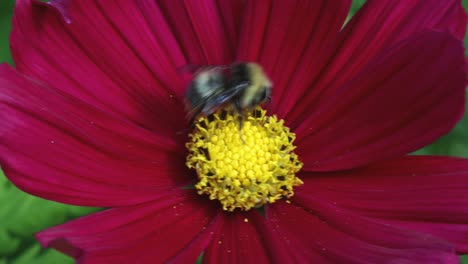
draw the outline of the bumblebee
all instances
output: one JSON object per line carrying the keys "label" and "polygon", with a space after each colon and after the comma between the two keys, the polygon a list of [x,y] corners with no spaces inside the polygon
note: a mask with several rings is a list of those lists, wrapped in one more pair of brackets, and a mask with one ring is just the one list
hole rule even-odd
{"label": "bumblebee", "polygon": [[233,109],[239,115],[239,125],[242,129],[243,115],[243,111],[252,109],[269,99],[271,93],[272,83],[263,70],[261,66],[256,63],[248,62],[250,63],[238,63],[225,67],[212,67],[207,69],[203,69],[197,73],[195,75],[187,89],[186,94],[186,99],[189,110],[190,123],[193,124],[194,120],[200,116],[209,116],[221,108]]}

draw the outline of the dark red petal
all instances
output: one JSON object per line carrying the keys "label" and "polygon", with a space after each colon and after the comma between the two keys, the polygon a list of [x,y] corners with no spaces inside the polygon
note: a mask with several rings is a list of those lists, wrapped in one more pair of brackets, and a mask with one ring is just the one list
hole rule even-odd
{"label": "dark red petal", "polygon": [[1,164],[6,176],[22,189],[37,196],[66,203],[95,206],[110,206],[131,204],[148,200],[160,189],[186,185],[190,182],[190,174],[184,165],[185,159],[183,145],[170,139],[151,133],[129,122],[118,119],[68,95],[22,76],[3,63],[0,67],[0,113],[2,121],[0,127],[0,154]]}
{"label": "dark red petal", "polygon": [[[202,227],[203,231],[194,239],[186,246],[175,256],[168,262],[170,263],[197,263],[196,261],[204,252],[209,243],[211,242],[216,231],[219,230],[222,224],[223,213],[220,210],[216,215],[211,221],[207,227]],[[214,205],[216,210],[220,209],[218,202]]]}
{"label": "dark red petal", "polygon": [[324,201],[328,201],[339,207],[348,209],[363,215],[397,226],[429,233],[442,238],[455,244],[457,251],[467,253],[468,246],[468,160],[444,157],[414,156],[409,156],[391,161],[383,162],[366,168],[343,172],[320,174],[315,173],[305,174],[303,178],[305,184],[296,190],[296,197],[315,197]]}
{"label": "dark red petal", "polygon": [[401,1],[387,0],[369,0],[347,25],[342,32],[339,39],[334,47],[334,54],[326,68],[322,69],[322,76],[312,85],[313,89],[300,98],[300,104],[293,109],[288,118],[292,120],[299,120],[301,116],[307,116],[312,109],[320,109],[323,100],[334,95],[341,86],[350,81],[373,61],[378,56],[399,42],[414,35],[427,30],[442,31],[448,32],[462,41],[466,28],[467,17],[460,0],[405,0]]}
{"label": "dark red petal", "polygon": [[304,164],[304,169],[311,171],[327,171],[352,168],[388,158],[400,156],[425,146],[450,130],[461,117],[464,111],[466,79],[464,51],[463,44],[447,33],[431,32],[424,32],[409,39],[379,57],[351,82],[335,91],[335,95],[321,102],[320,111],[316,111],[305,118],[296,130],[298,148],[297,152]]}
{"label": "dark red petal", "polygon": [[243,11],[243,5],[242,1],[233,0],[221,1],[212,0],[190,1],[181,1],[165,0],[159,3],[169,24],[174,32],[179,44],[184,52],[189,63],[197,65],[219,65],[232,63],[237,45],[240,25],[240,21]]}
{"label": "dark red petal", "polygon": [[[312,199],[303,198],[303,202],[313,209],[309,211],[295,205],[278,202],[267,208],[267,216],[270,232],[284,241],[285,248],[299,263],[429,263],[458,263],[458,258],[450,245],[433,237],[408,230],[396,228],[355,215],[348,212]],[[272,254],[277,254],[276,249]]]}
{"label": "dark red petal", "polygon": [[331,45],[335,40],[348,14],[351,0],[293,1],[273,1],[248,1],[245,10],[245,14],[243,19],[237,60],[244,61],[257,61],[264,66],[274,84],[272,106],[273,111],[281,116],[292,106],[301,93],[319,73],[331,55]]}
{"label": "dark red petal", "polygon": [[222,219],[222,224],[213,236],[213,238],[207,248],[203,257],[203,263],[251,263],[257,264],[274,262],[271,256],[271,249],[265,247],[265,242],[259,230],[264,224],[264,218],[254,211],[250,211],[245,213],[224,213],[221,215]]}
{"label": "dark red petal", "polygon": [[182,101],[185,88],[182,76],[176,70],[187,63],[168,24],[162,16],[158,7],[153,1],[128,1],[124,0],[92,2],[56,0],[48,4],[32,0],[19,0],[16,4],[11,41],[11,47],[15,63],[19,71],[48,83],[52,86],[107,111],[125,118],[141,126],[172,136],[179,130],[186,126]]}
{"label": "dark red petal", "polygon": [[[73,257],[78,259],[79,263],[162,263],[171,259],[191,247],[197,247],[194,241],[206,240],[205,246],[211,236],[212,227],[216,227],[215,215],[216,211],[212,203],[200,200],[198,195],[179,192],[165,192],[159,196],[157,200],[145,204],[111,209],[90,215],[38,233],[37,237],[43,246],[55,248]],[[201,249],[197,255],[192,256],[189,263],[193,263],[201,252]]]}

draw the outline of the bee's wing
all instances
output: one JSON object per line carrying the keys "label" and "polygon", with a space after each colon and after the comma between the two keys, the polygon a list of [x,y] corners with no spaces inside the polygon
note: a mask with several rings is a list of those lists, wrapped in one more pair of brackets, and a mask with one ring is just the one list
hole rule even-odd
{"label": "bee's wing", "polygon": [[216,97],[217,104],[218,106],[223,104],[237,96],[247,87],[249,86],[249,83],[242,83],[235,86],[228,88],[224,90],[218,95]]}
{"label": "bee's wing", "polygon": [[196,117],[200,115],[200,114],[207,115],[212,114],[216,109],[218,107],[222,104],[216,99],[218,94],[214,93],[213,93],[209,96],[208,96],[187,102],[187,115],[190,120],[190,124],[192,124]]}
{"label": "bee's wing", "polygon": [[198,114],[202,113],[210,115],[218,109],[221,106],[231,100],[242,92],[249,84],[241,84],[234,87],[228,88],[224,88],[220,93],[214,93],[208,97],[201,100],[203,104],[194,107],[193,109],[198,111],[197,115]]}
{"label": "bee's wing", "polygon": [[188,116],[192,125],[194,120],[199,114],[208,115],[214,113],[218,108],[238,95],[250,84],[244,83],[229,88],[225,88],[220,92],[211,94],[210,96],[201,99],[196,102],[192,102],[192,105],[189,107]]}

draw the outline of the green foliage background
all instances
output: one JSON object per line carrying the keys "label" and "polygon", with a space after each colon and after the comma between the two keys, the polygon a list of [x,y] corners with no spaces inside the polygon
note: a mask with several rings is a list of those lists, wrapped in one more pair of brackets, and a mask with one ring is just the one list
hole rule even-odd
{"label": "green foliage background", "polygon": [[[87,208],[65,205],[45,200],[31,196],[20,191],[5,179],[4,175],[0,171],[0,264],[60,264],[73,263],[72,259],[54,251],[41,249],[40,245],[33,239],[33,234],[42,229],[56,225],[79,216],[88,214],[98,209],[92,208]],[[466,115],[453,131],[430,146],[416,152],[420,154],[438,154],[468,157],[468,119]],[[13,5],[13,0],[0,0],[0,62],[12,63],[11,57],[8,46],[8,36],[11,29],[11,20]],[[366,0],[354,0],[351,13],[355,13]],[[463,257],[461,262],[468,264],[468,257]],[[468,7],[468,0],[463,0],[464,7]],[[468,43],[467,37],[464,44]]]}

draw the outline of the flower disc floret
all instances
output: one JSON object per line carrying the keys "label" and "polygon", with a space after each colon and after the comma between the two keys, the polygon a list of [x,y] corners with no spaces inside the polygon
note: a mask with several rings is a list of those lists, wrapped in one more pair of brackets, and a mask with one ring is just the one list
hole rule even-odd
{"label": "flower disc floret", "polygon": [[198,175],[199,181],[195,186],[199,194],[207,194],[211,200],[219,200],[224,210],[232,211],[237,208],[245,211],[254,208],[260,207],[267,203],[272,203],[283,198],[289,198],[294,194],[293,187],[304,183],[294,175],[303,167],[294,151],[295,147],[293,143],[296,136],[284,124],[284,120],[280,120],[275,116],[266,116],[266,111],[258,107],[255,111],[245,111],[241,129],[239,125],[239,116],[225,110],[221,110],[208,117],[202,117],[196,122],[194,132],[189,135],[190,140],[186,145],[189,151],[186,164],[190,168],[195,169]]}

